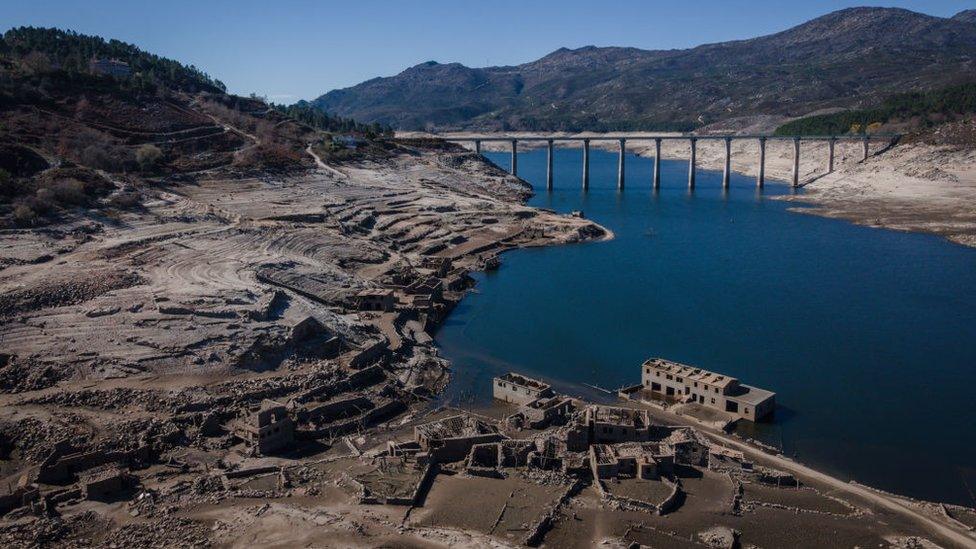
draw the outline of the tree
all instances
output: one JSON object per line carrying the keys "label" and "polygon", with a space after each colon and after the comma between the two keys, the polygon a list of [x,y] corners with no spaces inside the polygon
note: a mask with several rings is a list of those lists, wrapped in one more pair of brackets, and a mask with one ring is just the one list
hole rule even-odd
{"label": "tree", "polygon": [[48,56],[40,52],[35,51],[29,53],[23,57],[21,62],[23,67],[31,74],[41,74],[49,72],[51,69],[51,62]]}
{"label": "tree", "polygon": [[33,224],[37,217],[36,213],[30,207],[25,204],[18,204],[14,210],[13,217],[16,224],[20,226],[29,226]]}
{"label": "tree", "polygon": [[150,144],[144,144],[137,149],[136,154],[136,160],[142,170],[147,172],[153,170],[161,159],[163,155],[162,151],[157,146]]}

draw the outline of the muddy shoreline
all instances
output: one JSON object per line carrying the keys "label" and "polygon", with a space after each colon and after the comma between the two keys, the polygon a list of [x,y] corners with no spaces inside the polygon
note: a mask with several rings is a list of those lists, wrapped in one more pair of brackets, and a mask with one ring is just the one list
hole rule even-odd
{"label": "muddy shoreline", "polygon": [[[3,346],[0,434],[6,442],[0,477],[14,491],[3,498],[0,539],[5,546],[29,546],[44,538],[62,545],[153,545],[179,538],[198,545],[232,546],[246,542],[357,546],[397,543],[426,547],[516,545],[538,533],[553,545],[588,546],[602,541],[688,539],[725,517],[729,481],[718,471],[685,480],[697,493],[675,515],[635,533],[632,524],[659,521],[646,513],[608,506],[598,486],[572,480],[563,473],[522,467],[501,472],[505,479],[472,478],[456,459],[435,467],[413,458],[415,441],[441,419],[451,428],[459,411],[431,407],[450,381],[451,365],[439,355],[431,334],[472,287],[469,272],[493,268],[507,249],[610,239],[613,234],[588,220],[527,207],[527,186],[471,153],[418,150],[385,162],[338,166],[343,178],[324,171],[260,178],[212,178],[161,189],[145,207],[112,223],[97,217],[75,220],[77,231],[28,230],[0,233],[7,267],[0,271],[0,289],[13,298],[0,327]],[[758,516],[786,498],[789,517],[809,505],[815,510],[830,506],[826,481],[806,473],[809,489],[798,495],[758,492],[742,526],[772,543],[796,541],[795,525],[825,521],[852,542],[873,540],[848,513],[785,520],[771,529]],[[512,429],[504,422],[475,415],[463,421],[504,432],[522,446],[545,433]],[[927,535],[915,521],[889,515],[885,536]],[[663,496],[666,485],[630,484],[620,488],[628,495],[644,489]],[[484,510],[461,506],[473,489],[483,495]],[[573,535],[578,520],[587,534]]]}
{"label": "muddy shoreline", "polygon": [[[900,143],[888,149],[888,142],[873,142],[868,160],[862,161],[861,143],[839,141],[836,146],[835,172],[827,172],[827,143],[819,142],[801,143],[800,179],[804,194],[775,198],[803,204],[796,212],[839,219],[869,227],[934,234],[968,247],[976,247],[976,181],[976,151],[952,146],[938,146],[918,142]],[[786,140],[767,142],[766,178],[789,182],[792,169],[792,144]],[[736,173],[754,177],[758,170],[758,146],[753,141],[737,141],[733,142],[731,168]],[[698,142],[697,163],[700,169],[721,170],[724,164],[724,144],[707,140]],[[664,140],[661,153],[665,158],[687,160],[690,148],[682,140]],[[634,140],[627,145],[629,151],[644,157],[654,157],[653,144]],[[484,150],[509,151],[506,143],[482,143]],[[593,142],[591,146],[614,152],[617,146],[615,142]],[[519,145],[526,149],[539,148],[541,144],[526,142]],[[461,137],[472,134],[457,132],[443,135]],[[560,133],[559,135],[597,135]],[[575,143],[561,146],[578,147]],[[518,136],[517,132],[503,135]]]}

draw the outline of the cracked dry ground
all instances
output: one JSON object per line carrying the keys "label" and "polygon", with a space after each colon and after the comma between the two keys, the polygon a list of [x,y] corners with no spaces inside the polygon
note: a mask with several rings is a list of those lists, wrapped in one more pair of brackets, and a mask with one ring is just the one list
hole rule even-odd
{"label": "cracked dry ground", "polygon": [[[11,489],[53,455],[139,453],[142,467],[132,469],[140,484],[162,493],[184,485],[205,484],[206,472],[214,467],[239,466],[250,458],[228,426],[266,398],[305,403],[340,399],[348,392],[380,404],[398,403],[389,421],[405,421],[448,381],[447,362],[438,357],[428,332],[464,293],[470,270],[482,268],[503,250],[521,246],[560,244],[604,237],[607,233],[588,221],[525,207],[530,188],[472,153],[404,149],[408,152],[382,162],[343,167],[341,173],[318,171],[244,179],[204,179],[161,186],[143,209],[111,219],[92,214],[57,226],[0,233],[0,481]],[[436,274],[420,266],[429,256],[450,258],[459,284],[446,289],[440,304],[422,311],[405,302],[396,312],[368,313],[355,311],[354,294],[363,289],[419,281]],[[111,539],[112,529],[141,519],[100,514],[97,528],[73,528],[70,522],[42,520],[27,530],[6,530],[7,541],[15,544],[78,539],[97,544]],[[55,485],[39,484],[56,515],[85,517],[86,505],[74,505],[72,480]],[[311,458],[332,449],[331,438],[307,450]],[[20,521],[40,519],[7,515],[2,521]]]}

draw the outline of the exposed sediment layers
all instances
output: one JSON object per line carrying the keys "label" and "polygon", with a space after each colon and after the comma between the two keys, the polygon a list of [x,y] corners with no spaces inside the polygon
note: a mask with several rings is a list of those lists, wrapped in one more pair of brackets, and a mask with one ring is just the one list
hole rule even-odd
{"label": "exposed sediment layers", "polygon": [[[796,178],[803,191],[800,195],[780,198],[798,203],[797,212],[836,218],[872,227],[937,234],[962,245],[976,246],[976,210],[972,206],[976,201],[976,151],[963,147],[927,144],[921,142],[901,143],[889,148],[887,140],[876,139],[870,142],[868,159],[864,160],[863,143],[855,141],[839,141],[835,144],[834,169],[830,169],[830,141],[800,141],[801,154]],[[794,142],[790,140],[770,140],[766,142],[765,178],[787,181],[793,181],[794,159]],[[759,172],[760,145],[757,139],[735,139],[730,146],[730,170],[755,178]],[[696,150],[696,163],[700,169],[724,170],[726,161],[725,143],[721,140],[698,140]],[[691,148],[688,140],[679,139],[662,141],[661,152],[663,158],[688,160]],[[651,139],[644,141],[632,139],[627,141],[627,150],[645,157],[655,157],[655,142]],[[591,145],[616,152],[617,141],[591,141]],[[599,136],[592,133],[554,133],[553,136]],[[485,151],[508,145],[485,142],[481,144]],[[505,136],[538,135],[538,132],[514,132]],[[661,185],[685,185],[684,181],[662,181]],[[462,137],[472,135],[466,131],[442,135]],[[526,141],[521,147],[529,148],[540,144]],[[750,129],[748,133],[760,133],[768,127]],[[567,147],[579,147],[579,143],[562,143]],[[654,131],[645,135],[668,135]],[[651,183],[653,176],[649,173],[645,179]]]}
{"label": "exposed sediment layers", "polygon": [[[268,468],[260,409],[286,410],[285,431],[274,430],[274,444],[287,450],[303,445],[325,454],[342,442],[356,451],[359,433],[422,413],[426,399],[442,390],[449,378],[448,362],[438,356],[429,332],[471,286],[468,272],[495,264],[499,253],[517,247],[563,244],[610,237],[608,232],[590,221],[524,206],[532,188],[465,150],[430,150],[407,145],[390,159],[340,167],[343,176],[323,170],[254,178],[205,178],[162,186],[144,207],[109,219],[93,213],[57,227],[3,232],[0,279],[0,456],[4,485],[22,487],[2,501],[0,512],[32,513],[38,500],[51,511],[74,513],[77,502],[69,497],[52,500],[48,496],[76,483],[83,497],[89,471],[118,470],[107,477],[118,492],[133,483],[173,504],[186,504],[185,496],[154,470],[163,463],[182,463],[175,474],[185,486],[198,485],[197,495],[229,487],[213,473]],[[0,540],[18,545],[44,529],[9,530],[0,519]],[[376,308],[362,300],[364,293],[395,296],[389,307]],[[346,400],[354,403],[331,416],[311,412]],[[282,471],[268,487],[277,490],[289,484]],[[101,525],[107,533],[119,525]]]}

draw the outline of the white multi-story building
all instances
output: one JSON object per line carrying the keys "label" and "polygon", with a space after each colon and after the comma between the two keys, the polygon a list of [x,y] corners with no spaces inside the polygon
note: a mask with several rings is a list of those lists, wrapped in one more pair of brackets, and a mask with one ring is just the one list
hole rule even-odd
{"label": "white multi-story building", "polygon": [[659,358],[651,358],[642,364],[642,384],[646,390],[679,400],[693,402],[728,413],[736,417],[753,421],[759,420],[773,412],[775,408],[775,393],[740,383],[739,379]]}

